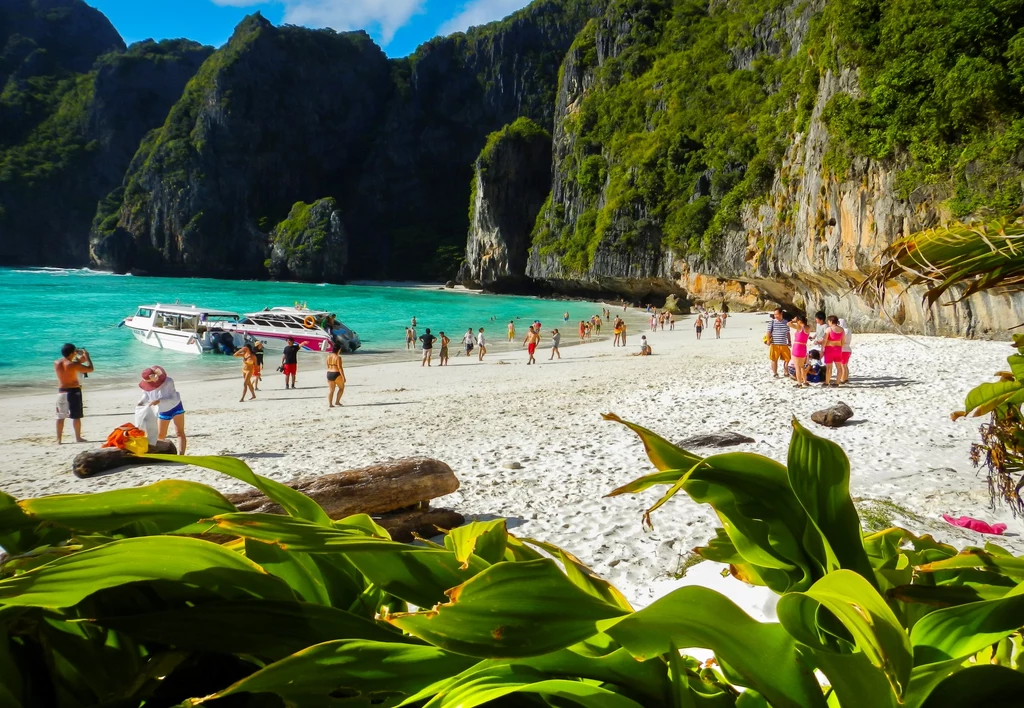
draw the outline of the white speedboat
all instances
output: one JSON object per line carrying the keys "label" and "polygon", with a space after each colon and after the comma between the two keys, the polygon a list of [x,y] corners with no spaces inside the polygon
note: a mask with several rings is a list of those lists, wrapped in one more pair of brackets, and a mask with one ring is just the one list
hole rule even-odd
{"label": "white speedboat", "polygon": [[336,341],[345,352],[355,352],[361,345],[358,334],[337,320],[335,314],[321,310],[311,310],[302,306],[268,308],[262,311],[245,314],[243,319],[231,329],[253,339],[263,340],[267,348],[282,349],[287,338],[291,338],[306,351],[329,352]]}
{"label": "white speedboat", "polygon": [[119,326],[126,326],[139,342],[162,349],[197,354],[216,350],[231,354],[245,343],[244,333],[235,330],[240,314],[229,311],[200,308],[193,305],[141,305],[135,314],[126,318]]}

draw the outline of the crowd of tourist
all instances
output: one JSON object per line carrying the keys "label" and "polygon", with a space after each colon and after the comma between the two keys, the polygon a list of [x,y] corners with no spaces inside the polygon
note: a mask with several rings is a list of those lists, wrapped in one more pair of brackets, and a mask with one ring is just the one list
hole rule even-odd
{"label": "crowd of tourist", "polygon": [[779,377],[779,362],[783,364],[782,376],[794,379],[796,387],[807,387],[812,383],[818,383],[823,386],[834,387],[846,384],[849,378],[849,363],[852,351],[852,331],[845,320],[821,311],[816,313],[813,332],[804,315],[797,315],[787,321],[782,308],[777,308],[768,324],[764,342],[769,348],[769,358],[773,375]]}

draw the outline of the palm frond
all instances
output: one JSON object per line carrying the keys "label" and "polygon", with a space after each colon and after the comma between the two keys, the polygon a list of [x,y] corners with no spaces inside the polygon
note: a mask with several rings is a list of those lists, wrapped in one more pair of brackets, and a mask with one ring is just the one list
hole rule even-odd
{"label": "palm frond", "polygon": [[924,301],[929,307],[955,286],[959,289],[953,301],[959,301],[981,291],[991,290],[1005,292],[1024,289],[1024,218],[1009,217],[982,224],[956,224],[915,233],[892,244],[883,254],[883,261],[856,289],[859,294],[874,293],[879,303],[884,301],[887,282],[898,281],[908,286],[925,285]]}

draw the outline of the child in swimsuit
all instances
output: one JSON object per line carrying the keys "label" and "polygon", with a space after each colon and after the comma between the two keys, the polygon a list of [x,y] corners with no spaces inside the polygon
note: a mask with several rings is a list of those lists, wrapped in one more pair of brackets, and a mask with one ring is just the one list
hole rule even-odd
{"label": "child in swimsuit", "polygon": [[810,383],[821,383],[823,380],[822,366],[820,362],[820,353],[816,350],[811,350],[808,352],[807,363],[805,369],[805,380]]}
{"label": "child in swimsuit", "polygon": [[801,315],[797,315],[789,322],[789,326],[796,331],[793,335],[792,360],[796,383],[796,387],[808,387],[805,365],[809,335],[806,318]]}

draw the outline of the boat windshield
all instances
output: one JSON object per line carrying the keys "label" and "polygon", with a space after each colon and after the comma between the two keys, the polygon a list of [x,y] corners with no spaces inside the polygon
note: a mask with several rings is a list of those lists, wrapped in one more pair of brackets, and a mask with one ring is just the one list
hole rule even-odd
{"label": "boat windshield", "polygon": [[167,312],[157,311],[153,326],[159,328],[172,330],[195,331],[198,325],[198,315],[189,315]]}
{"label": "boat windshield", "polygon": [[247,317],[242,320],[242,324],[253,325],[264,327],[274,327],[300,330],[305,329],[309,329],[303,325],[303,318],[297,316],[287,315],[272,315],[268,313],[259,313],[258,315]]}
{"label": "boat windshield", "polygon": [[153,313],[151,309],[144,308],[140,308],[135,316],[141,318],[149,319]]}
{"label": "boat windshield", "polygon": [[211,323],[236,322],[238,321],[238,317],[234,315],[206,315],[204,318],[204,322]]}

